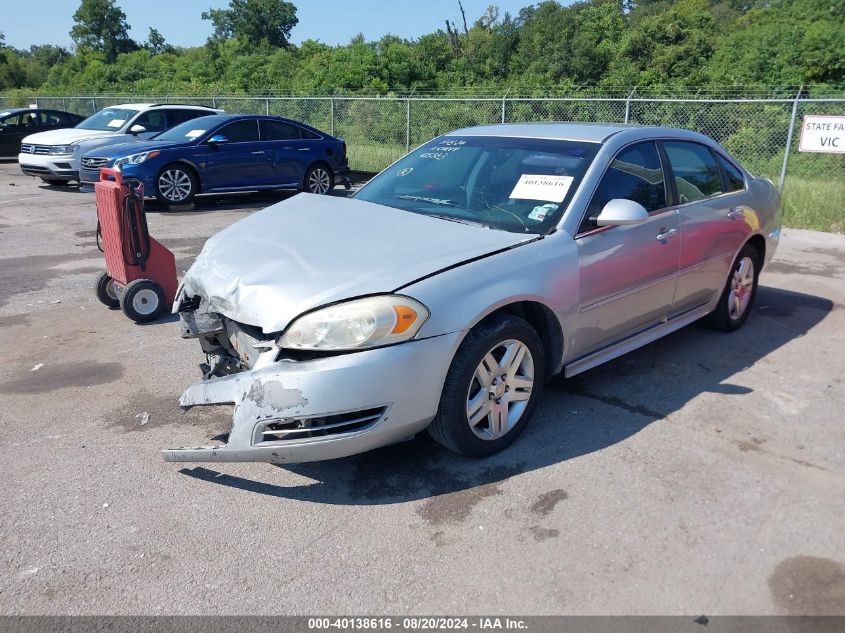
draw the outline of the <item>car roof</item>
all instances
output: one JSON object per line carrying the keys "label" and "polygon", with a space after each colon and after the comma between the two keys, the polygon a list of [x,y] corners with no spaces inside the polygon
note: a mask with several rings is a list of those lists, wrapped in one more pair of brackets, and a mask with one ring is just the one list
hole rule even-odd
{"label": "car roof", "polygon": [[460,129],[446,134],[446,136],[482,136],[560,140],[603,143],[615,135],[621,141],[629,142],[640,139],[679,138],[710,143],[716,142],[700,133],[688,129],[654,126],[604,123],[560,122],[541,122],[485,125]]}
{"label": "car roof", "polygon": [[159,103],[127,103],[123,104],[115,104],[102,109],[111,108],[118,108],[139,110],[143,111],[153,108],[162,108],[175,107],[187,109],[209,110],[212,111],[216,109],[206,106],[187,104],[181,104],[175,103],[171,104]]}
{"label": "car roof", "polygon": [[591,123],[555,122],[543,122],[541,123],[518,123],[485,125],[465,128],[449,132],[446,136],[482,136],[524,138],[581,141],[601,143],[614,134],[634,126],[614,124]]}

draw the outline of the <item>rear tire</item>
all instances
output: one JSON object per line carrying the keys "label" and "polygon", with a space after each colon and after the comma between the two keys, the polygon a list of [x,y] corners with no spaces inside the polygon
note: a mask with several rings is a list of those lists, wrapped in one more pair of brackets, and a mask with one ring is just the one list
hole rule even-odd
{"label": "rear tire", "polygon": [[101,272],[96,279],[96,296],[99,301],[108,307],[113,309],[119,307],[119,297],[114,284],[114,280],[105,272]]}
{"label": "rear tire", "polygon": [[70,181],[58,179],[42,178],[41,179],[44,183],[51,186],[67,186]]}
{"label": "rear tire", "polygon": [[319,195],[325,195],[330,193],[334,187],[334,177],[331,169],[325,163],[317,163],[309,168],[305,175],[303,188],[306,192]]}
{"label": "rear tire", "polygon": [[155,195],[164,206],[179,205],[188,205],[193,201],[198,189],[197,179],[192,170],[184,165],[177,162],[164,166],[156,177]]}
{"label": "rear tire", "polygon": [[516,316],[503,314],[489,318],[474,328],[463,341],[451,364],[444,386],[437,414],[427,430],[434,440],[449,450],[471,457],[485,457],[503,450],[519,437],[532,416],[544,384],[544,350],[537,332],[524,320]]}
{"label": "rear tire", "polygon": [[735,331],[743,325],[751,313],[756,295],[761,264],[761,257],[756,248],[750,244],[746,244],[740,251],[732,266],[724,289],[716,308],[703,319],[704,324],[719,331],[728,332]]}
{"label": "rear tire", "polygon": [[120,297],[120,307],[126,316],[137,323],[143,323],[153,321],[160,315],[164,308],[165,298],[163,289],[153,281],[145,279],[140,279],[129,283]]}

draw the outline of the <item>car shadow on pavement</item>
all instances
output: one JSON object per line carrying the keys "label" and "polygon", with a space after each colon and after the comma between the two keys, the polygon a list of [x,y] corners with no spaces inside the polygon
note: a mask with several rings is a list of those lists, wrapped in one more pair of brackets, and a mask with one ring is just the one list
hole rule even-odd
{"label": "car shadow on pavement", "polygon": [[339,460],[278,466],[316,482],[293,486],[276,485],[224,474],[207,467],[184,468],[179,472],[194,478],[258,494],[328,504],[358,505],[399,503],[495,485],[515,475],[587,455],[628,439],[652,423],[662,423],[696,396],[706,392],[722,394],[727,398],[739,398],[754,390],[731,382],[731,378],[820,323],[835,306],[830,300],[801,293],[761,286],[749,322],[737,332],[725,334],[694,325],[571,379],[554,378],[546,388],[534,418],[520,438],[507,450],[483,460],[466,459],[440,448],[423,432],[410,441]]}

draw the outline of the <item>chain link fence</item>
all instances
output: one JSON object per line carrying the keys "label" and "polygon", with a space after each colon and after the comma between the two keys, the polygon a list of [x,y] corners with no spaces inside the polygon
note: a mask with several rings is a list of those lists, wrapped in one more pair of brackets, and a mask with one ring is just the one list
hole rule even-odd
{"label": "chain link fence", "polygon": [[[378,172],[413,148],[440,134],[460,127],[506,122],[568,121],[625,123],[679,127],[700,131],[723,145],[753,173],[772,179],[783,190],[785,221],[790,225],[845,232],[845,154],[811,154],[798,152],[801,122],[805,115],[845,115],[845,98],[786,98],[684,99],[636,97],[632,94],[626,98],[588,97],[529,98],[521,97],[374,97],[136,96],[117,95],[32,97],[29,101],[43,108],[54,108],[89,115],[105,107],[128,102],[185,103],[215,107],[234,112],[277,115],[301,121],[347,140],[350,165],[355,171]],[[0,109],[16,105],[0,96]]]}

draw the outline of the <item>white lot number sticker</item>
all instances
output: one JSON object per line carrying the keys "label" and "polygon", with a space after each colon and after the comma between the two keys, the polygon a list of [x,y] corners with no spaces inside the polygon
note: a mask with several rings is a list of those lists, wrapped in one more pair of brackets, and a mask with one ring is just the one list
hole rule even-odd
{"label": "white lot number sticker", "polygon": [[113,128],[117,128],[121,127],[124,123],[125,121],[122,119],[115,119],[113,120],[112,120],[108,123],[108,127]]}
{"label": "white lot number sticker", "polygon": [[515,199],[540,200],[561,203],[565,197],[573,181],[573,177],[565,176],[523,174],[520,178],[509,197]]}
{"label": "white lot number sticker", "polygon": [[192,139],[197,137],[201,135],[206,131],[204,130],[191,130],[185,134],[186,137]]}

